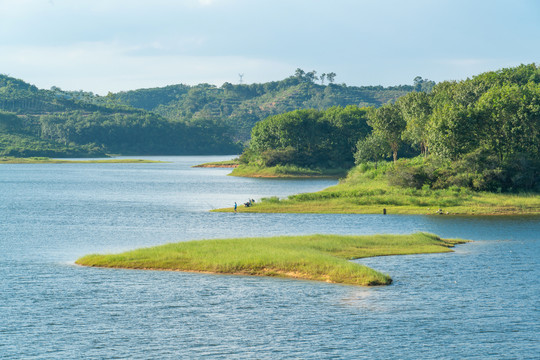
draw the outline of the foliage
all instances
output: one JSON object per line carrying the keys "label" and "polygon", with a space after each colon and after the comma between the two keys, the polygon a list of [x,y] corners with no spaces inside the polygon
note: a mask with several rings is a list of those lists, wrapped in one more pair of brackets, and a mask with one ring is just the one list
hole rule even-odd
{"label": "foliage", "polygon": [[355,163],[360,164],[370,162],[375,162],[375,164],[387,158],[390,154],[391,150],[386,141],[380,137],[373,133],[358,141],[356,147],[356,152],[354,153]]}
{"label": "foliage", "polygon": [[365,137],[369,131],[366,121],[367,117],[367,109],[353,106],[344,107],[333,107],[324,111],[312,110],[299,110],[270,117],[256,124],[253,129],[249,148],[242,157],[248,163],[253,163],[268,166],[291,164],[303,167],[346,168],[351,167],[354,162],[355,145],[358,139]]}
{"label": "foliage", "polygon": [[373,134],[384,141],[389,146],[392,151],[394,163],[397,161],[397,154],[402,142],[402,134],[406,127],[406,123],[399,107],[395,104],[386,104],[379,108],[369,112],[369,118],[368,123],[373,129]]}
{"label": "foliage", "polygon": [[427,156],[429,147],[428,136],[428,125],[432,110],[428,94],[424,92],[412,92],[398,99],[397,103],[404,119],[406,123],[406,127],[402,134],[402,138],[409,141],[413,144],[420,145],[421,153]]}
{"label": "foliage", "polygon": [[425,159],[420,158],[403,160],[388,172],[389,184],[405,187],[411,187],[419,189],[426,185],[433,189],[444,189],[454,187],[461,187],[468,188],[478,191],[505,192],[512,192],[517,190],[540,191],[540,160],[525,154],[515,154],[511,157],[502,160],[496,155],[485,149],[479,149],[455,161],[445,161],[432,157]]}

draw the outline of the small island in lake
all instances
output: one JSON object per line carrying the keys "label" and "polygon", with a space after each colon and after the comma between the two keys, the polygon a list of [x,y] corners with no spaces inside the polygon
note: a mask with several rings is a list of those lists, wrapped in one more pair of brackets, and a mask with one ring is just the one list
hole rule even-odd
{"label": "small island in lake", "polygon": [[442,239],[433,234],[418,233],[407,235],[367,235],[361,236],[327,235],[282,236],[276,237],[203,240],[174,243],[109,255],[88,255],[77,260],[76,264],[95,267],[196,272],[293,278],[363,286],[378,285],[388,285],[393,281],[389,276],[348,260],[377,256],[451,252],[454,245],[468,242],[460,239]]}

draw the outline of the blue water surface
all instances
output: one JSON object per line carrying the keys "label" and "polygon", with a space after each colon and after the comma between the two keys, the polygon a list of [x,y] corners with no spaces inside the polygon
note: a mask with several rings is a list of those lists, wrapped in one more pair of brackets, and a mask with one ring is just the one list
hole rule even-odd
{"label": "blue water surface", "polygon": [[[229,169],[190,168],[196,164],[228,157],[158,157],[170,163],[142,164],[18,164],[0,165],[0,359],[289,359],[539,359],[540,345],[540,217],[484,217],[211,213],[207,210],[270,196],[284,197],[294,193],[320,190],[337,182],[332,180],[278,180],[229,177]],[[357,234],[407,233],[428,231],[442,236],[471,239],[475,242],[457,246],[454,253],[371,258],[357,261],[391,275],[395,282],[390,286],[369,288],[284,279],[169,272],[83,268],[73,264],[77,258],[90,253],[109,253],[191,239],[321,233]]]}

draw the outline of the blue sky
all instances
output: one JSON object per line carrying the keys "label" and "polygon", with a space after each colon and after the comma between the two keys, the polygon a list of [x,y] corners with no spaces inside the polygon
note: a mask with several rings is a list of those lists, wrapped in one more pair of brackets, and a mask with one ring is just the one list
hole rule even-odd
{"label": "blue sky", "polygon": [[237,83],[242,72],[246,83],[263,82],[282,79],[294,73],[296,68],[337,73],[336,82],[359,86],[410,84],[416,75],[436,81],[464,79],[485,71],[540,61],[540,1],[532,0],[400,0],[151,0],[0,0],[0,73],[20,78],[43,88],[57,86],[67,90],[82,90],[103,94],[117,91],[177,84],[211,83],[219,86],[225,82]]}

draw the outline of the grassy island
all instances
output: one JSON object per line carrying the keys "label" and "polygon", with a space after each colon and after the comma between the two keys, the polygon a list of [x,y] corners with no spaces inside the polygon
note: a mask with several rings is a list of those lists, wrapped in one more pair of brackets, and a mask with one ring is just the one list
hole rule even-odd
{"label": "grassy island", "polygon": [[160,163],[164,161],[147,160],[139,159],[111,159],[89,160],[76,160],[56,159],[52,159],[48,157],[31,157],[27,158],[9,157],[0,157],[0,164],[59,164],[82,163]]}
{"label": "grassy island", "polygon": [[76,260],[77,264],[85,266],[134,269],[164,270],[226,274],[285,277],[355,285],[389,285],[392,281],[389,276],[348,260],[376,256],[452,252],[449,248],[466,240],[445,240],[431,234],[418,233],[409,235],[381,235],[359,236],[328,235],[284,236],[277,237],[206,240],[175,243],[136,250],[114,255],[89,255]]}

